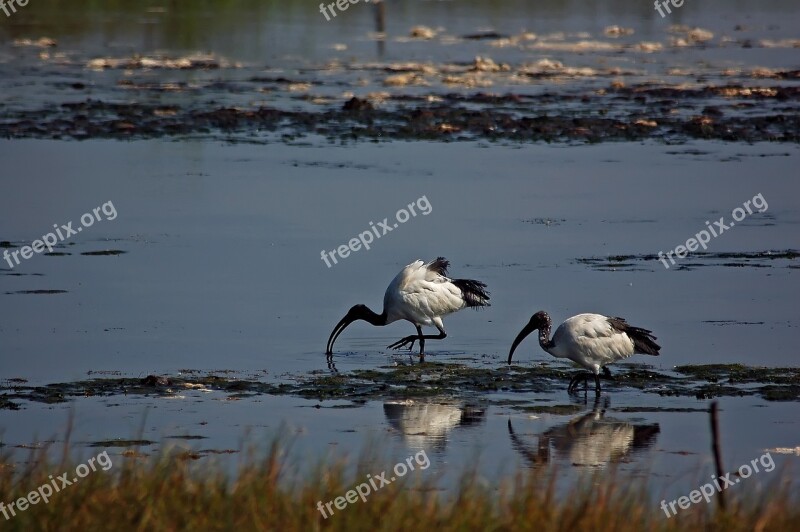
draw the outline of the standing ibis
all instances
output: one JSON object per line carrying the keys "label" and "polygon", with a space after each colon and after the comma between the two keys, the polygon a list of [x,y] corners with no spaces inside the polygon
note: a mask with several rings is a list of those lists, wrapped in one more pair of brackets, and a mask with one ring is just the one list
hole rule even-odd
{"label": "standing ibis", "polygon": [[[335,327],[328,340],[326,354],[331,357],[335,340],[349,324],[360,319],[376,326],[383,326],[399,320],[407,320],[415,326],[417,334],[405,337],[387,347],[397,349],[406,346],[411,350],[418,339],[420,346],[420,361],[424,360],[425,339],[443,339],[447,336],[441,318],[446,315],[468,307],[476,308],[489,306],[489,294],[486,290],[486,285],[479,281],[464,279],[451,279],[446,276],[449,263],[445,258],[441,257],[428,263],[418,260],[408,265],[400,271],[389,285],[384,296],[384,306],[381,314],[377,314],[362,304],[354,305]],[[424,335],[421,326],[434,326],[439,330],[439,335]]]}
{"label": "standing ibis", "polygon": [[[550,316],[544,311],[539,311],[532,316],[529,322],[514,340],[509,353],[508,362],[510,366],[514,351],[526,336],[538,328],[540,347],[556,358],[568,358],[594,374],[596,394],[601,392],[600,375],[601,369],[607,379],[611,377],[607,365],[635,354],[659,355],[660,346],[655,343],[656,339],[649,330],[631,326],[622,318],[590,313],[580,314],[567,319],[558,328],[550,340],[551,322]],[[579,382],[588,380],[589,373],[580,372],[571,379],[567,392],[573,392]]]}

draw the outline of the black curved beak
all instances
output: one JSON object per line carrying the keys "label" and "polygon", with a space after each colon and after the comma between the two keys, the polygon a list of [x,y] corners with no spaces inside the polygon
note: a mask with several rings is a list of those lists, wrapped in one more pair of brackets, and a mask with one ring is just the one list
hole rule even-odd
{"label": "black curved beak", "polygon": [[334,343],[340,334],[345,330],[347,326],[355,320],[355,318],[351,317],[349,312],[334,328],[330,336],[327,344],[326,355],[331,355]]}
{"label": "black curved beak", "polygon": [[513,354],[518,345],[532,332],[537,328],[529,322],[517,336],[513,342],[510,350],[507,363],[510,365],[512,361]]}

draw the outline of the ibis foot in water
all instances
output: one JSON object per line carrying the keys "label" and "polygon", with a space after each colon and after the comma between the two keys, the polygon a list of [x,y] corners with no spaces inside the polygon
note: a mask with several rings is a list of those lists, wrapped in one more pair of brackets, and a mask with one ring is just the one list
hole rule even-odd
{"label": "ibis foot in water", "polygon": [[414,343],[418,340],[420,340],[420,349],[419,358],[420,362],[424,362],[424,341],[418,336],[407,336],[396,342],[386,347],[389,349],[399,349],[403,347],[408,346],[409,351],[413,351]]}
{"label": "ibis foot in water", "polygon": [[[414,344],[418,339],[419,341],[419,336],[413,335],[402,338],[398,341],[387,346],[388,349],[399,349],[407,346],[409,350],[413,350]],[[424,344],[421,341],[421,348],[422,348]],[[421,349],[421,351],[420,355],[424,354]]]}
{"label": "ibis foot in water", "polygon": [[588,381],[591,375],[595,380],[595,388],[596,394],[600,394],[601,390],[599,379],[599,375],[594,375],[588,372],[580,372],[575,374],[570,381],[568,388],[568,393],[574,393],[580,383],[584,383],[584,389],[588,389]]}
{"label": "ibis foot in water", "polygon": [[444,339],[447,335],[445,331],[439,327],[440,335],[424,335],[420,326],[415,326],[417,330],[417,335],[413,335],[405,337],[394,343],[386,347],[390,349],[399,349],[408,345],[410,351],[412,350],[415,342],[419,339],[420,345],[420,361],[424,361],[424,355],[425,339]]}
{"label": "ibis foot in water", "polygon": [[[568,387],[568,393],[572,393],[576,391],[578,384],[582,382],[584,383],[585,391],[588,387],[588,381],[591,375],[593,376],[595,381],[595,388],[596,394],[600,395],[601,389],[600,380],[601,376],[598,374],[593,374],[589,372],[578,372],[571,380]],[[614,380],[614,379],[610,371],[607,367],[602,367],[602,377],[609,380]]]}

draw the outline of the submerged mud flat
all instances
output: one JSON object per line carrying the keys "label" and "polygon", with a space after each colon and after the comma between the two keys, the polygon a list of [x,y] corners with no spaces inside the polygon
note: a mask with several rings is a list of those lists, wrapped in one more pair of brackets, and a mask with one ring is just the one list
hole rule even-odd
{"label": "submerged mud flat", "polygon": [[[91,99],[40,110],[9,113],[0,127],[0,135],[10,138],[88,139],[93,138],[140,139],[182,135],[206,135],[214,138],[244,135],[248,139],[266,141],[265,134],[275,133],[291,139],[309,134],[323,135],[331,140],[381,139],[472,140],[478,139],[553,142],[661,139],[676,142],[699,138],[749,142],[765,141],[800,142],[800,115],[788,109],[775,108],[757,116],[725,116],[716,108],[713,117],[699,114],[685,118],[672,116],[676,99],[648,102],[646,88],[637,96],[610,88],[604,96],[551,94],[543,98],[509,94],[493,97],[482,92],[466,96],[448,94],[434,98],[441,103],[428,104],[433,96],[412,97],[388,96],[387,100],[401,101],[406,105],[394,110],[377,109],[367,100],[353,97],[338,108],[318,111],[292,111],[263,106],[254,108],[222,107],[198,109],[175,105],[169,106],[111,102]],[[675,89],[686,110],[700,112],[710,101]],[[544,100],[553,107],[565,107],[578,100],[587,108],[560,114],[540,109]],[[800,102],[800,88],[783,87],[778,94],[792,102]],[[606,117],[613,105],[626,105],[626,117]],[[492,102],[513,104],[512,108],[491,106]],[[724,90],[741,91],[742,86],[727,86]],[[712,97],[716,92],[706,87]]]}
{"label": "submerged mud flat", "polygon": [[[676,264],[666,265],[676,270],[689,271],[704,267],[739,268],[783,268],[798,269],[797,260],[800,256],[800,250],[771,250],[747,252],[705,252],[701,251],[689,252],[686,258]],[[610,255],[606,257],[588,257],[575,259],[577,263],[582,264],[599,271],[654,271],[661,270],[665,265],[666,259],[661,258],[656,254],[642,254],[638,255]]]}
{"label": "submerged mud flat", "polygon": [[[100,378],[30,387],[24,379],[9,379],[0,384],[0,408],[15,410],[22,408],[24,401],[53,404],[71,401],[81,397],[130,395],[185,398],[181,395],[192,391],[222,393],[228,401],[261,395],[288,395],[317,400],[348,400],[355,406],[371,401],[414,398],[447,397],[452,399],[493,401],[492,393],[547,394],[566,392],[566,385],[575,370],[561,365],[541,364],[533,367],[481,368],[462,364],[429,362],[376,369],[321,374],[314,372],[275,382],[255,378],[188,370],[176,376],[148,376],[144,378]],[[621,364],[610,380],[604,381],[605,390],[613,394],[613,390],[627,387],[662,396],[679,396],[703,399],[718,397],[757,396],[769,401],[800,401],[800,368],[760,368],[737,364],[691,365],[675,367],[673,372],[656,371],[645,365]],[[524,406],[526,396],[521,395],[519,404]],[[507,404],[508,399],[497,399],[502,404]]]}
{"label": "submerged mud flat", "polygon": [[[705,87],[699,91],[671,88],[672,98],[653,98],[654,89],[642,85],[625,91],[610,86],[599,94],[593,90],[580,94],[547,94],[543,96],[529,96],[512,93],[493,95],[482,92],[465,95],[454,94],[415,96],[385,95],[381,100],[399,104],[396,109],[378,109],[367,99],[351,98],[339,106],[315,111],[289,110],[269,106],[245,107],[226,107],[121,103],[92,98],[37,110],[8,112],[0,126],[0,135],[10,138],[86,139],[97,138],[139,139],[197,135],[232,140],[268,141],[277,136],[289,141],[310,134],[322,135],[331,140],[473,140],[477,139],[558,142],[579,141],[593,142],[655,139],[678,142],[694,139],[714,139],[746,142],[769,141],[797,143],[800,139],[800,118],[795,107],[769,105],[770,101],[797,104],[800,100],[800,87],[779,87],[769,91],[775,96],[763,98],[748,96],[724,106],[734,108],[749,100],[752,107],[762,106],[761,113],[741,116],[723,113],[719,106],[709,109],[721,93],[746,91],[742,85],[730,85],[721,88]],[[688,117],[676,116],[673,108],[680,103]],[[565,112],[555,110],[576,105],[581,107]]]}
{"label": "submerged mud flat", "polygon": [[[92,139],[206,138],[254,142],[289,141],[308,135],[320,135],[332,141],[362,140],[490,140],[570,142],[713,139],[737,142],[774,141],[796,143],[800,138],[800,72],[793,63],[785,63],[788,52],[800,46],[800,39],[759,39],[738,28],[720,36],[702,28],[675,25],[664,28],[660,40],[641,40],[632,28],[610,27],[600,34],[568,32],[506,34],[492,31],[462,35],[428,28],[412,27],[407,35],[388,38],[398,60],[369,60],[361,54],[350,55],[348,43],[332,43],[328,61],[307,61],[294,57],[278,66],[244,62],[211,53],[178,54],[166,52],[103,56],[61,48],[56,40],[47,38],[18,39],[0,50],[0,90],[9,97],[0,106],[0,135],[9,138]],[[759,58],[770,57],[771,68],[746,62],[736,50],[761,50]],[[415,61],[417,46],[423,42],[431,58]],[[386,38],[370,33],[354,38],[384,44]],[[449,58],[477,53],[471,61]],[[40,93],[30,98],[32,86]]]}

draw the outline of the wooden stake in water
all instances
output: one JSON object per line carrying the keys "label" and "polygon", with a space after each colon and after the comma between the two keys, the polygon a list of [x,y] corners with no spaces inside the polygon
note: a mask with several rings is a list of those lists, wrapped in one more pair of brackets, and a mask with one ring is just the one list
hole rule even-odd
{"label": "wooden stake in water", "polygon": [[385,6],[383,0],[379,0],[375,2],[375,11],[376,31],[379,33],[385,33]]}
{"label": "wooden stake in water", "polygon": [[374,4],[375,8],[375,22],[376,32],[378,36],[377,40],[377,47],[378,57],[382,58],[385,52],[385,41],[386,37],[385,28],[385,4],[383,0],[379,0]]}
{"label": "wooden stake in water", "polygon": [[[723,478],[723,472],[720,445],[718,415],[718,405],[717,401],[712,401],[710,408],[710,415],[712,438],[712,450],[714,455],[717,478]],[[726,506],[725,501],[725,491],[720,491],[717,498],[720,509],[724,510]]]}

